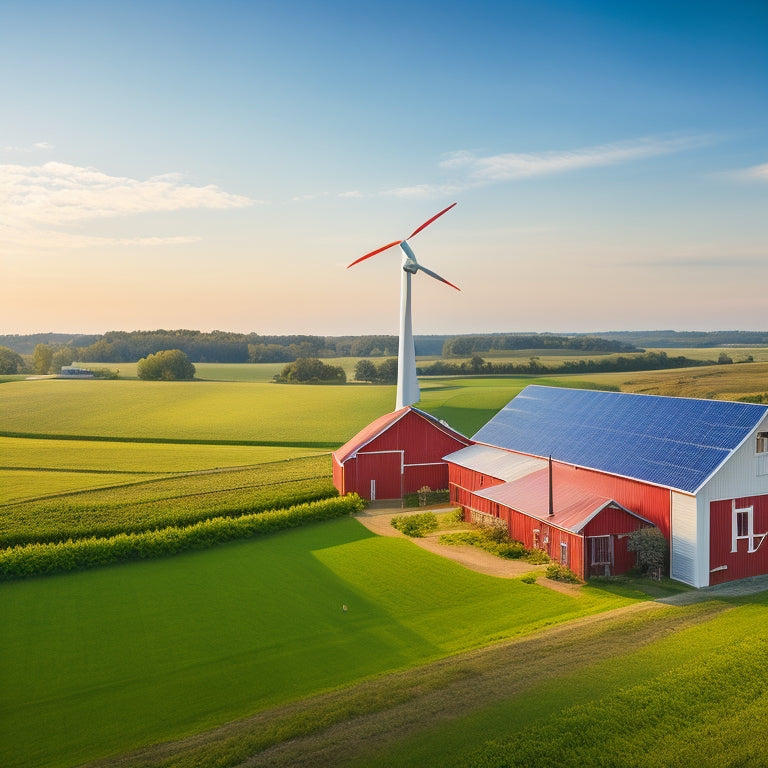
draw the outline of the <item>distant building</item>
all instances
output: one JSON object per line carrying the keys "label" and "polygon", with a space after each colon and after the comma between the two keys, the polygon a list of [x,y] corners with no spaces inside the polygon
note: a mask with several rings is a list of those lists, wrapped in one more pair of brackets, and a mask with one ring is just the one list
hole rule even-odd
{"label": "distant building", "polygon": [[75,366],[62,366],[60,372],[60,377],[70,379],[70,378],[87,379],[95,378],[92,370],[77,367]]}

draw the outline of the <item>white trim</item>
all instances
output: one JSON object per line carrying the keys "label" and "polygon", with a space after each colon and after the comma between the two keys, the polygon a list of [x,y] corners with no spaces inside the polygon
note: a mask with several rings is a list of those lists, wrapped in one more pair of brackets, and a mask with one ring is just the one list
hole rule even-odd
{"label": "white trim", "polygon": [[405,466],[404,461],[404,450],[384,450],[382,451],[376,451],[362,452],[362,455],[370,455],[393,454],[400,454],[400,474],[403,475]]}
{"label": "white trim", "polygon": [[[768,533],[756,534],[754,530],[754,506],[739,508],[736,507],[736,499],[732,500],[732,546],[731,553],[736,553],[738,549],[738,540],[748,540],[748,546],[747,552],[750,554],[757,552],[766,537]],[[738,521],[740,516],[746,514],[747,524],[747,534],[738,535]]]}

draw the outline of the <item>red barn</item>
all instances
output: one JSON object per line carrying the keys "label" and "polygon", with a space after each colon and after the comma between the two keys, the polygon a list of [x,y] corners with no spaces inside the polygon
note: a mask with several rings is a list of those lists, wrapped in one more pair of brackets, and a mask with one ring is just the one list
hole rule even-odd
{"label": "red barn", "polygon": [[[768,405],[547,387],[530,385],[517,396],[471,438],[475,444],[448,456],[451,500],[463,507],[467,518],[478,515],[505,519],[512,537],[528,545],[547,543],[552,559],[565,559],[571,569],[583,576],[609,570],[616,574],[632,565],[625,548],[626,534],[643,525],[656,525],[669,542],[670,577],[697,587],[768,573],[768,457]],[[553,501],[550,516],[548,466],[551,457],[553,469]]]}
{"label": "red barn", "polygon": [[379,418],[333,453],[333,481],[340,494],[355,492],[365,499],[398,499],[425,486],[435,490],[448,488],[448,466],[443,457],[468,445],[471,441],[432,416],[411,406],[407,406]]}

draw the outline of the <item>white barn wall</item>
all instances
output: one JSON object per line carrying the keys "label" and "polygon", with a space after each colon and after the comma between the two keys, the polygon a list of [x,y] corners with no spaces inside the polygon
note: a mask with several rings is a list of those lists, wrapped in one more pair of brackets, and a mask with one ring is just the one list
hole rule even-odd
{"label": "white barn wall", "polygon": [[699,572],[702,576],[702,583],[694,586],[709,586],[710,520],[710,504],[714,501],[727,500],[749,496],[768,495],[768,454],[756,454],[756,436],[758,432],[768,431],[768,417],[760,424],[699,491],[697,495],[698,514],[700,535],[699,542]]}
{"label": "white barn wall", "polygon": [[697,495],[705,504],[708,511],[710,501],[729,499],[768,493],[768,454],[756,454],[756,432],[768,431],[768,417],[747,437],[743,443],[700,490]]}
{"label": "white barn wall", "polygon": [[670,574],[672,578],[695,587],[705,586],[708,582],[708,571],[705,585],[701,582],[701,570],[698,556],[701,543],[699,520],[697,513],[697,501],[696,497],[683,493],[671,491],[671,521]]}

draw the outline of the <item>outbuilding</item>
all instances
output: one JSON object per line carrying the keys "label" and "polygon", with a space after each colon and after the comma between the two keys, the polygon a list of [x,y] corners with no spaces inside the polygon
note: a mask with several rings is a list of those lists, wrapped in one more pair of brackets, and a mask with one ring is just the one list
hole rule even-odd
{"label": "outbuilding", "polygon": [[354,491],[366,500],[399,499],[426,486],[433,490],[448,488],[448,465],[443,457],[470,444],[470,440],[432,416],[410,405],[378,418],[332,454],[334,485],[342,495]]}
{"label": "outbuilding", "polygon": [[527,543],[549,544],[549,554],[583,576],[602,571],[616,573],[632,564],[620,544],[631,530],[640,525],[656,525],[670,544],[670,576],[696,588],[768,572],[768,466],[768,405],[536,386],[527,387],[473,436],[474,446],[448,455],[450,499],[464,509],[466,518],[483,514],[505,519],[512,537]]}

